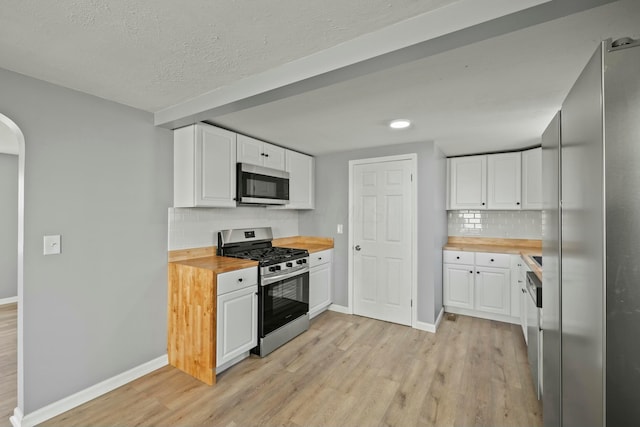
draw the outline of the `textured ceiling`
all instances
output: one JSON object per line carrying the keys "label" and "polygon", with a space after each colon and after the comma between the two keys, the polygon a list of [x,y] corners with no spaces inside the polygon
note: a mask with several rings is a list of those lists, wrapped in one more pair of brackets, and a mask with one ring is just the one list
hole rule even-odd
{"label": "textured ceiling", "polygon": [[[155,113],[182,104],[198,104],[198,96],[229,90],[244,93],[239,106],[209,117],[211,122],[294,149],[312,154],[400,143],[433,140],[449,155],[505,150],[535,144],[600,39],[628,35],[640,38],[640,0],[624,0],[533,26],[524,15],[512,12],[541,4],[560,13],[535,22],[553,18],[611,0],[435,0],[275,0],[178,1],[162,0],[60,0],[55,2],[4,0],[0,8],[0,67]],[[455,41],[449,47],[405,60],[379,54],[377,66],[359,56],[357,39],[377,40],[370,35],[396,34],[390,28],[411,28],[408,33],[428,39],[430,32],[449,27],[450,34],[429,36],[442,45]],[[302,91],[289,90],[280,73],[281,68],[340,50],[353,53],[355,74],[345,79],[316,84],[302,81]],[[246,82],[260,75],[269,75],[273,84],[283,84],[282,97],[262,98],[263,103],[249,101],[256,86]],[[471,32],[480,27],[488,36],[463,40],[454,28],[465,21]],[[389,131],[387,121],[399,117],[411,118],[415,124],[406,131]],[[394,36],[378,38],[379,45],[392,46],[397,41]],[[524,11],[531,17],[545,14],[535,8]],[[505,11],[506,21],[497,22],[500,10]],[[431,25],[423,25],[422,17],[432,17]],[[318,77],[322,80],[322,69],[316,62]]]}
{"label": "textured ceiling", "polygon": [[[214,123],[312,154],[400,143],[434,140],[447,155],[466,154],[513,149],[538,144],[540,136],[601,39],[625,36],[640,37],[640,1],[628,0],[614,3],[456,49],[386,70],[242,111],[212,118]],[[413,120],[413,126],[405,131],[392,131],[387,126],[389,120],[401,117]]]}
{"label": "textured ceiling", "polygon": [[312,1],[288,0],[252,1],[248,0],[188,1],[162,0],[60,0],[45,2],[38,0],[6,0],[1,3],[0,24],[0,67],[145,110],[156,111],[254,74],[311,54],[425,12],[456,2],[452,0],[333,0]]}

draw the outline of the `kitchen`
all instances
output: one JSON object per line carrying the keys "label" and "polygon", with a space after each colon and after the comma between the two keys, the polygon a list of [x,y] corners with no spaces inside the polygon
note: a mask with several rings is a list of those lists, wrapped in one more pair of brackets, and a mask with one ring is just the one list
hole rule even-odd
{"label": "kitchen", "polygon": [[[158,282],[166,285],[167,207],[172,205],[171,174],[162,173],[172,169],[172,135],[161,128],[146,127],[153,119],[135,109],[124,109],[108,103],[98,105],[80,95],[3,72],[3,92],[11,101],[11,106],[3,104],[3,111],[24,130],[27,150],[27,217],[25,286],[25,406],[27,414],[161,355],[166,342],[166,329],[152,326],[166,323],[166,289],[156,290]],[[350,160],[424,151],[436,154],[434,148],[417,143],[413,146],[394,148],[387,145],[370,151],[327,154],[318,158],[316,164],[318,181],[329,185],[317,187],[316,208],[313,212],[281,213],[298,219],[298,230],[287,235],[334,236],[336,262],[334,280],[345,284],[347,280],[347,226],[343,235],[336,234],[336,224],[349,224],[346,200],[347,165]],[[63,234],[63,257],[41,257],[42,234]],[[438,309],[434,302],[419,308],[419,321],[434,324]],[[236,214],[226,214],[238,223],[214,228],[224,229],[237,227],[248,210],[239,207]],[[421,252],[428,259],[437,252],[425,234]],[[336,302],[348,304],[348,287],[335,288]],[[79,119],[73,129],[61,129],[65,115]],[[437,299],[437,288],[421,284],[425,297]],[[126,328],[110,318],[115,312],[126,313]],[[427,277],[437,271],[434,261],[417,274]],[[256,115],[275,124],[267,109],[254,110]],[[73,357],[67,359],[55,350],[60,341]],[[494,139],[496,151],[505,149],[498,138],[478,134],[479,139]],[[89,332],[76,319],[94,318]],[[60,368],[52,371],[39,361],[42,356]],[[104,160],[123,165],[116,171],[103,166]],[[73,341],[53,329],[56,325],[65,327]],[[106,354],[111,362],[96,361],[95,354]],[[109,123],[115,120],[121,124],[120,130],[109,129]],[[322,130],[311,126],[308,135],[322,135]],[[207,231],[208,245],[214,244],[212,227]],[[445,189],[435,184],[424,188],[428,192]],[[98,121],[99,135],[95,133],[96,119],[88,110],[103,118]],[[342,145],[339,140],[325,142],[328,148]],[[85,287],[86,277],[94,277],[94,286]],[[387,140],[408,138],[394,132]],[[90,255],[86,247],[103,257],[100,261]],[[425,157],[424,171],[436,155]],[[418,179],[428,181],[430,177],[419,170]],[[140,194],[154,194],[148,201],[141,201]],[[48,313],[46,322],[39,321],[38,313]],[[92,203],[78,203],[78,193]],[[117,265],[121,274],[115,275],[109,265]],[[453,129],[452,115],[443,124]],[[352,139],[346,132],[356,132],[345,125],[345,139]],[[53,299],[57,303],[54,311],[46,304]],[[283,141],[277,137],[261,137],[272,142]],[[296,105],[291,105],[289,111],[303,111]],[[486,146],[473,153],[490,151],[491,147]],[[115,345],[116,336],[127,346]],[[420,136],[413,133],[409,140],[418,141]],[[72,374],[77,368],[84,373],[78,376]],[[588,48],[592,52],[599,35]],[[534,124],[541,133],[545,125]],[[69,188],[69,195],[58,188]],[[607,31],[603,38],[615,35]],[[127,190],[117,192],[111,186]],[[294,133],[292,128],[279,131]],[[436,113],[432,117],[446,120]],[[136,139],[138,144],[125,144]],[[141,283],[132,287],[132,280]],[[84,181],[75,176],[87,176]]]}

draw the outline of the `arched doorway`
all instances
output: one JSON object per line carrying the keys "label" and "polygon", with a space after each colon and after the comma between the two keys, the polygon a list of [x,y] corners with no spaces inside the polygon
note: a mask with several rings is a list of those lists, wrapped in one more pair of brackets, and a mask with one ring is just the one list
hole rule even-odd
{"label": "arched doorway", "polygon": [[15,122],[8,117],[0,113],[0,124],[8,131],[9,139],[14,140],[9,143],[17,146],[16,153],[18,157],[18,199],[17,204],[18,214],[17,225],[18,229],[17,242],[17,300],[18,304],[17,323],[17,389],[16,410],[20,415],[24,406],[23,385],[23,308],[24,246],[24,200],[25,152],[25,144],[24,135]]}

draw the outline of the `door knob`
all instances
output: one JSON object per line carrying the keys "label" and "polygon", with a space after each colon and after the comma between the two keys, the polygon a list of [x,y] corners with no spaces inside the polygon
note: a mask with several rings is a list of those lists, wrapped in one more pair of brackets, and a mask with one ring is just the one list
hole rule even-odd
{"label": "door knob", "polygon": [[361,249],[360,245],[356,245],[354,249],[357,251],[360,251]]}

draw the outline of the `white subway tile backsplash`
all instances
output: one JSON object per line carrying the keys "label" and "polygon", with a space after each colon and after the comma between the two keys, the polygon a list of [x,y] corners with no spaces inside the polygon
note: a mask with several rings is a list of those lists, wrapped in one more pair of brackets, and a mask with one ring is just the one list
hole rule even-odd
{"label": "white subway tile backsplash", "polygon": [[460,211],[448,211],[448,235],[453,236],[484,237],[511,238],[530,239],[541,239],[542,229],[542,213],[539,211],[494,211],[460,210]]}
{"label": "white subway tile backsplash", "polygon": [[278,210],[254,207],[239,207],[230,209],[218,208],[169,208],[169,250],[174,250],[217,245],[217,232],[224,229],[236,228],[271,227],[275,238],[298,235],[298,211],[292,210]]}

